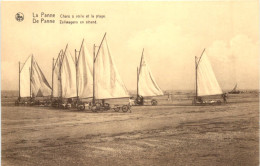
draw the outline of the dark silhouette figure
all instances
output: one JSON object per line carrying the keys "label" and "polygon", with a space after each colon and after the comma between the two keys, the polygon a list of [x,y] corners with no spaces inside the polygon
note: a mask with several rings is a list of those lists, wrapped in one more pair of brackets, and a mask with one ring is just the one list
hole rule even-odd
{"label": "dark silhouette figure", "polygon": [[223,93],[225,94],[222,94],[222,96],[224,103],[227,103],[227,93]]}

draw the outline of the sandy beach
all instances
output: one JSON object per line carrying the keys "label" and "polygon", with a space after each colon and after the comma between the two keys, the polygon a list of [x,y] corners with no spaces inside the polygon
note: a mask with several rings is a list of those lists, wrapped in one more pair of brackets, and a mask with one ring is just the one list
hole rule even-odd
{"label": "sandy beach", "polygon": [[93,113],[89,111],[66,110],[42,107],[8,106],[2,106],[2,165],[71,165],[206,165],[242,165],[253,166],[258,165],[259,147],[258,127],[259,117],[258,111],[259,107],[258,99],[258,95],[252,94],[239,94],[229,98],[230,103],[225,105],[215,106],[168,105],[148,106],[138,106],[132,107],[132,113],[115,112],[111,110],[104,112]]}

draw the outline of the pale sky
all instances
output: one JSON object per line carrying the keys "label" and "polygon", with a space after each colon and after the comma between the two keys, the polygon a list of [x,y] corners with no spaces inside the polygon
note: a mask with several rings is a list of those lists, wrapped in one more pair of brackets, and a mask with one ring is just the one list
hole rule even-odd
{"label": "pale sky", "polygon": [[[212,1],[204,2],[200,1],[170,2],[55,2],[1,2],[1,74],[2,90],[18,90],[18,61],[24,62],[29,55],[33,54],[51,86],[51,76],[52,58],[57,56],[60,50],[65,48],[68,42],[70,51],[74,54],[74,49],[79,50],[83,37],[91,54],[93,50],[93,44],[99,44],[105,32],[107,32],[107,40],[110,47],[110,51],[123,81],[129,90],[136,90],[136,68],[139,64],[143,47],[147,62],[158,84],[163,90],[177,90],[194,89],[195,81],[194,57],[200,55],[205,47],[218,81],[222,89],[232,89],[237,82],[239,89],[258,89],[259,71],[259,4],[258,0],[250,1]],[[97,24],[71,25],[59,24],[60,14],[84,14],[105,15],[105,19],[99,19]],[[32,14],[43,12],[56,15],[56,24],[32,24]],[[22,12],[26,18],[21,22],[14,20],[17,12]]]}

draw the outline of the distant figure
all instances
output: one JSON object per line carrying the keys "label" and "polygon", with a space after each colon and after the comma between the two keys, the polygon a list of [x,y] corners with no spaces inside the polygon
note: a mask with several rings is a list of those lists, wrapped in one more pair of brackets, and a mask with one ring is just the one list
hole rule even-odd
{"label": "distant figure", "polygon": [[133,97],[130,97],[129,100],[128,107],[130,114],[131,112],[131,108],[134,104],[134,102]]}
{"label": "distant figure", "polygon": [[29,104],[32,105],[36,104],[35,103],[35,98],[31,97],[29,100]]}
{"label": "distant figure", "polygon": [[172,94],[168,93],[168,101],[172,100],[171,99],[171,95]]}
{"label": "distant figure", "polygon": [[81,103],[80,99],[76,100],[75,100],[72,102],[73,106],[77,106],[76,107],[81,104]]}
{"label": "distant figure", "polygon": [[102,106],[106,105],[105,104],[105,99],[102,99]]}
{"label": "distant figure", "polygon": [[68,98],[67,103],[71,104],[73,102],[72,98]]}
{"label": "distant figure", "polygon": [[139,101],[140,105],[143,105],[144,101],[144,100],[143,96],[139,96]]}
{"label": "distant figure", "polygon": [[129,100],[129,105],[133,106],[134,104],[134,102],[133,97],[130,97]]}
{"label": "distant figure", "polygon": [[197,97],[197,101],[200,103],[203,103],[203,99],[201,97]]}
{"label": "distant figure", "polygon": [[227,103],[227,93],[223,93],[225,94],[222,94],[222,96],[224,103]]}

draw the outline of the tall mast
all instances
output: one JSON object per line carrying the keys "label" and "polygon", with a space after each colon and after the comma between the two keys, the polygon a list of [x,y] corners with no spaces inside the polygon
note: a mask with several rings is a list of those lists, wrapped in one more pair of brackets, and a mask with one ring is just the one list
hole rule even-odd
{"label": "tall mast", "polygon": [[195,85],[196,83],[195,92],[195,103],[197,100],[197,94],[198,96],[197,91],[198,87],[197,82],[197,66],[198,68],[197,62],[197,58],[195,55]]}
{"label": "tall mast", "polygon": [[53,57],[52,66],[52,92],[51,96],[53,99],[53,84],[54,70],[54,59]]}
{"label": "tall mast", "polygon": [[198,83],[197,79],[198,73],[197,75],[198,71],[198,68],[199,64],[204,52],[205,52],[205,47],[204,49],[197,63],[197,58],[195,55],[195,69],[196,75],[195,73],[196,77],[196,89],[195,102],[197,100],[198,92]]}
{"label": "tall mast", "polygon": [[61,63],[59,72],[60,78],[61,94],[61,101],[62,99],[62,80],[61,73],[61,69],[63,62],[64,58],[68,45],[67,43],[65,50],[63,54]]}
{"label": "tall mast", "polygon": [[95,45],[94,43],[93,52],[93,106],[95,103]]}
{"label": "tall mast", "polygon": [[143,57],[144,49],[143,47],[142,54],[140,62],[139,71],[137,66],[137,98],[139,95],[139,89],[138,84],[139,80],[139,76],[141,69]]}
{"label": "tall mast", "polygon": [[139,83],[139,77],[138,66],[137,69],[137,98],[139,96],[138,91],[139,93],[138,81]]}
{"label": "tall mast", "polygon": [[78,65],[77,52],[75,48],[75,59],[76,73],[76,93],[77,97],[76,98],[78,104],[78,97],[79,99],[78,92]]}
{"label": "tall mast", "polygon": [[141,70],[141,69],[143,58],[144,53],[143,55],[144,51],[144,47],[142,53],[142,54],[140,62],[139,71],[138,76]]}
{"label": "tall mast", "polygon": [[76,69],[76,84],[77,98],[77,104],[79,99],[78,90],[78,62],[81,51],[83,46],[84,40],[83,38],[82,42],[79,52],[78,58],[77,55],[76,57],[77,52],[75,48],[75,55]]}
{"label": "tall mast", "polygon": [[19,95],[18,100],[20,103],[20,60],[19,63]]}
{"label": "tall mast", "polygon": [[96,55],[95,51],[95,47],[96,47],[94,43],[93,54],[94,54],[93,57],[93,106],[95,103],[95,62],[101,47],[106,35],[106,33],[105,33],[101,42],[99,48]]}
{"label": "tall mast", "polygon": [[32,98],[32,86],[31,88],[32,84],[31,86],[32,82],[32,66],[33,60],[33,56],[32,54],[31,63],[31,67],[30,71],[31,69],[30,74],[30,98]]}
{"label": "tall mast", "polygon": [[[60,88],[60,98],[62,101],[62,86],[61,73],[62,61],[63,60],[59,58],[60,63],[59,70],[59,74]],[[61,53],[61,55],[62,55],[62,54]],[[62,57],[63,59],[63,56]]]}
{"label": "tall mast", "polygon": [[[54,97],[53,94],[53,89],[54,91],[53,87],[54,83],[54,78],[53,80],[54,76],[54,72],[55,68],[58,64],[61,65],[60,62],[62,61],[60,60],[63,53],[63,50],[61,49],[56,60],[56,62],[54,58],[53,59],[53,63],[52,78],[52,99]],[[58,70],[58,81],[60,81],[60,66],[57,67],[59,67]],[[59,91],[60,89],[59,88],[61,87],[58,87],[58,97],[59,95]],[[59,83],[58,85],[60,85]]]}

